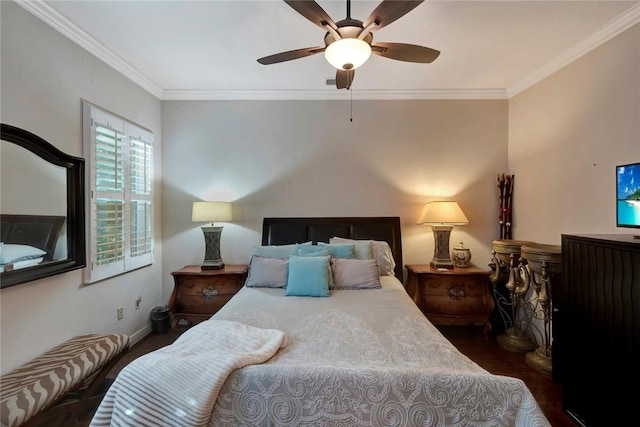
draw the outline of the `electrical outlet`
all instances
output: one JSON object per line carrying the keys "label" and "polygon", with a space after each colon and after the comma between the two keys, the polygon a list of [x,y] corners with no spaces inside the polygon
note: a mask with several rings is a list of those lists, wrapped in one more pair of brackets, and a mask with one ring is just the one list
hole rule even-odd
{"label": "electrical outlet", "polygon": [[124,307],[118,307],[117,310],[117,320],[119,321],[123,319],[124,317]]}
{"label": "electrical outlet", "polygon": [[135,308],[136,310],[140,309],[142,301],[142,296],[139,295],[136,299],[135,302]]}

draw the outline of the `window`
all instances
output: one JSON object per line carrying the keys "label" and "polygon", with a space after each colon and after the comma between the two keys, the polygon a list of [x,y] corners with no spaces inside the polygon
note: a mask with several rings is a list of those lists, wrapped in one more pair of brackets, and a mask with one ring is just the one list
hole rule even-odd
{"label": "window", "polygon": [[90,258],[86,269],[85,282],[93,282],[151,264],[153,259],[153,133],[85,102],[83,106],[83,134],[84,154],[87,164],[87,178],[89,213],[87,240],[87,250]]}

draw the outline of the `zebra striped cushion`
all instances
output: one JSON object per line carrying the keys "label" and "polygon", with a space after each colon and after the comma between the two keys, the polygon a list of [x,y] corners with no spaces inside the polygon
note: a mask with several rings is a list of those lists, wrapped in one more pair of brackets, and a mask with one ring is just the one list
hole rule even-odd
{"label": "zebra striped cushion", "polygon": [[0,425],[10,427],[19,426],[39,412],[47,408],[68,392],[85,382],[113,358],[129,347],[129,336],[120,334],[88,334],[74,337],[10,372],[0,377]]}

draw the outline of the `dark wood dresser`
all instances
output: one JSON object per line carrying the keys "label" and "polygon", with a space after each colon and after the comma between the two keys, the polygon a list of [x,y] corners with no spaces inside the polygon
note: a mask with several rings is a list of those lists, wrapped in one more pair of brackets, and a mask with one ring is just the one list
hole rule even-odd
{"label": "dark wood dresser", "polygon": [[456,268],[449,270],[437,270],[427,265],[406,265],[408,274],[407,279],[407,288],[413,295],[416,304],[433,324],[440,325],[470,325],[477,322],[485,325],[483,334],[486,339],[491,331],[490,316],[494,307],[494,302],[489,289],[489,270],[484,270],[471,266],[464,268]]}
{"label": "dark wood dresser", "polygon": [[221,270],[202,270],[199,265],[189,265],[172,273],[174,280],[174,288],[169,301],[169,307],[174,317],[172,327],[175,328],[180,320],[184,320],[190,325],[200,322],[209,318],[225,304],[241,289],[245,282],[248,269],[247,265],[227,265]]}
{"label": "dark wood dresser", "polygon": [[640,375],[640,239],[635,239],[630,235],[562,235],[562,251],[563,279],[561,285],[553,288],[553,378],[561,384],[563,408],[576,423],[583,426],[618,426],[629,425],[630,420],[637,419],[636,411],[638,394],[636,380]]}

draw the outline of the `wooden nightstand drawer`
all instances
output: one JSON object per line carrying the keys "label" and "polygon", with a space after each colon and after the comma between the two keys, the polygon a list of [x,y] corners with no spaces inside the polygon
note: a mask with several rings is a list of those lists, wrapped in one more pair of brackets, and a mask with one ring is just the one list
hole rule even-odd
{"label": "wooden nightstand drawer", "polygon": [[174,289],[169,302],[169,306],[174,316],[174,327],[180,320],[184,320],[191,324],[200,322],[207,319],[225,305],[243,286],[247,275],[247,265],[227,265],[223,270],[201,270],[199,266],[187,266],[180,270],[172,273],[174,277]]}
{"label": "wooden nightstand drawer", "polygon": [[489,277],[490,271],[481,270],[475,267],[459,268],[443,271],[435,270],[426,265],[407,265],[408,275],[407,289],[413,293],[415,303],[432,323],[443,325],[462,325],[482,322],[485,326],[483,333],[486,338],[491,329],[489,317],[494,307],[494,302],[489,289]]}
{"label": "wooden nightstand drawer", "polygon": [[440,277],[430,276],[421,276],[422,285],[421,290],[423,295],[445,295],[455,298],[456,293],[463,297],[482,296],[487,294],[486,289],[488,285],[484,276],[473,275],[471,276],[444,276]]}
{"label": "wooden nightstand drawer", "polygon": [[184,276],[176,278],[177,284],[181,291],[176,296],[176,310],[181,313],[204,314],[211,314],[217,312],[242,286],[244,282],[241,277],[237,276],[198,277],[194,276]]}
{"label": "wooden nightstand drawer", "polygon": [[484,314],[489,304],[481,298],[470,297],[464,294],[464,290],[458,289],[452,289],[450,295],[432,295],[424,296],[424,303],[422,309],[431,315],[469,315]]}

